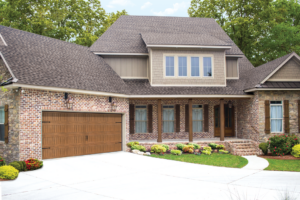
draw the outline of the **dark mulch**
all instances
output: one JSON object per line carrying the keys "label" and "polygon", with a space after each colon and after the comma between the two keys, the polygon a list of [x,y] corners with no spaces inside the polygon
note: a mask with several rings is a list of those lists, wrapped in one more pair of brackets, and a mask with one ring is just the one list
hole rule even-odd
{"label": "dark mulch", "polygon": [[7,179],[0,179],[0,181],[12,181],[16,179],[11,180]]}
{"label": "dark mulch", "polygon": [[297,158],[291,155],[277,156],[272,156],[271,152],[270,154],[269,152],[268,155],[260,155],[257,157],[265,158],[266,160],[266,158],[270,159],[285,160],[300,160],[300,158]]}

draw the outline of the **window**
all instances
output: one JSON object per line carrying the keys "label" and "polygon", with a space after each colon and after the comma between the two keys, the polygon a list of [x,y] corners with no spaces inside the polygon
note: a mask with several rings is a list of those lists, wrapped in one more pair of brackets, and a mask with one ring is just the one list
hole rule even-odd
{"label": "window", "polygon": [[211,77],[212,75],[212,58],[210,57],[203,57],[203,69],[204,73],[203,71],[204,75],[202,76],[207,77]]}
{"label": "window", "polygon": [[5,124],[4,126],[5,122],[5,111],[4,107],[0,107],[0,141],[4,141],[5,131]]}
{"label": "window", "polygon": [[173,133],[174,131],[174,106],[163,106],[163,132],[166,133]]}
{"label": "window", "polygon": [[146,133],[147,131],[147,107],[145,106],[136,106],[135,113],[135,132],[138,133]]}
{"label": "window", "polygon": [[191,57],[191,76],[200,76],[200,72],[199,67],[200,67],[199,62],[199,57]]}
{"label": "window", "polygon": [[270,104],[270,109],[271,127],[271,132],[280,133],[283,131],[283,109],[282,102],[280,101],[271,101]]}
{"label": "window", "polygon": [[166,76],[174,76],[174,57],[168,56],[166,56]]}
{"label": "window", "polygon": [[202,105],[193,105],[192,108],[193,127],[193,132],[203,132],[203,112]]}
{"label": "window", "polygon": [[178,75],[181,76],[187,76],[187,57],[178,57]]}

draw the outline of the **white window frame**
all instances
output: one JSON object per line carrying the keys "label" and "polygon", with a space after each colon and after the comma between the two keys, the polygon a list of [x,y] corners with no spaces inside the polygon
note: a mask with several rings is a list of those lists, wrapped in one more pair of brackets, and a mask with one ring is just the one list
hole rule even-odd
{"label": "white window frame", "polygon": [[[173,125],[174,127],[173,128],[175,133],[175,107],[174,105],[162,105],[162,114],[164,109],[168,109],[168,110],[172,109],[174,112],[173,111],[174,115],[173,118],[174,120],[164,120],[162,115],[162,126],[163,124],[162,131],[164,133],[174,133],[172,132],[164,132],[163,127],[164,127],[164,123],[165,121],[168,122],[172,122],[173,121]],[[164,108],[164,106],[174,106],[171,108]]]}
{"label": "white window frame", "polygon": [[[197,77],[201,77],[201,58],[199,56],[195,55],[196,56],[190,56],[190,61],[191,65],[190,66],[191,70],[190,71],[190,75],[192,78]],[[192,75],[192,58],[198,58],[199,62],[199,75],[197,76]]]}
{"label": "white window frame", "polygon": [[[203,77],[213,77],[213,58],[210,56],[203,56],[202,59],[202,64],[203,68],[202,69]],[[204,58],[211,58],[211,69],[212,75],[210,76],[206,76],[204,73]]]}
{"label": "white window frame", "polygon": [[[3,110],[4,118],[4,122],[2,123],[0,123],[2,125],[6,124],[5,123],[5,107],[4,106],[0,106],[0,108],[4,109]],[[5,141],[5,133],[3,133],[3,140],[0,140],[1,141]],[[4,130],[5,130],[5,129],[4,128]]]}
{"label": "white window frame", "polygon": [[[178,76],[181,77],[187,77],[188,76],[188,67],[189,69],[188,60],[188,56],[179,56],[177,57],[178,61],[178,67],[177,65],[178,69]],[[179,70],[180,72],[179,67],[180,67],[179,64],[179,59],[180,57],[185,58],[186,58],[186,68],[187,74],[186,72],[187,75],[179,75]]]}
{"label": "white window frame", "polygon": [[[163,55],[163,77],[167,79],[175,79],[173,78],[180,79],[214,79],[214,55],[212,54],[186,54],[182,53],[178,54],[174,53],[175,54],[165,53]],[[179,76],[179,68],[178,61],[179,57],[187,57],[187,76]],[[212,61],[212,76],[204,76],[203,57],[210,57]],[[166,57],[170,57],[174,57],[174,76],[167,76],[166,73]],[[191,58],[194,57],[198,57],[199,59],[199,71],[200,75],[198,76],[192,76],[191,73]]]}
{"label": "white window frame", "polygon": [[[176,57],[172,55],[168,55],[164,56],[164,76],[167,77],[175,77],[176,75]],[[169,75],[167,75],[167,71],[166,58],[169,57],[173,57],[174,59],[174,75],[173,76]]]}
{"label": "white window frame", "polygon": [[[202,114],[203,118],[202,120],[196,120],[192,119],[193,124],[194,122],[195,121],[201,121],[202,123],[202,132],[201,133],[205,131],[203,131],[204,127],[204,120],[203,105],[201,104],[193,104],[192,106],[192,111],[194,109],[198,109],[202,110]],[[193,106],[201,106],[201,108],[194,108]],[[195,133],[197,133],[196,131]],[[194,130],[193,131],[194,133]]]}
{"label": "white window frame", "polygon": [[[135,105],[135,111],[134,109],[135,113],[135,116],[134,114],[135,118],[135,125],[134,123],[135,127],[135,133],[139,133],[143,134],[145,132],[137,132],[136,129],[137,125],[136,127],[136,122],[146,122],[146,131],[145,133],[149,132],[148,131],[148,122],[147,124],[148,120],[148,112],[147,105]],[[136,120],[136,111],[139,110],[143,110],[145,109],[146,111],[146,120]],[[145,108],[136,108],[139,106],[145,106]]]}
{"label": "white window frame", "polygon": [[[284,121],[283,119],[284,119],[283,113],[284,115],[284,110],[283,101],[280,100],[278,101],[275,100],[273,101],[270,101],[270,130],[271,128],[270,132],[273,133],[284,133],[284,129],[283,125]],[[271,118],[271,107],[273,106],[277,106],[280,105],[282,108],[282,118]],[[272,132],[272,127],[271,125],[272,119],[276,120],[281,119],[282,125],[282,131],[280,132]],[[280,104],[272,104],[272,102],[274,102],[274,101],[278,102],[280,101],[282,103]]]}

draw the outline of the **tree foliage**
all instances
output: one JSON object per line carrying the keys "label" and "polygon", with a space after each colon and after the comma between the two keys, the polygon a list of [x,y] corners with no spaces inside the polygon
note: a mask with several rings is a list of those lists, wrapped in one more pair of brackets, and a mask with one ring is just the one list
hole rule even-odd
{"label": "tree foliage", "polygon": [[6,26],[46,36],[87,46],[91,46],[106,29],[118,19],[119,16],[128,14],[125,10],[120,12],[107,14],[103,8],[102,8],[99,0],[0,0],[0,24]]}
{"label": "tree foliage", "polygon": [[215,19],[235,43],[243,52],[255,67],[269,61],[277,58],[293,51],[300,53],[299,32],[300,5],[298,0],[215,0],[192,0],[191,5],[188,11],[190,17],[209,17]]}

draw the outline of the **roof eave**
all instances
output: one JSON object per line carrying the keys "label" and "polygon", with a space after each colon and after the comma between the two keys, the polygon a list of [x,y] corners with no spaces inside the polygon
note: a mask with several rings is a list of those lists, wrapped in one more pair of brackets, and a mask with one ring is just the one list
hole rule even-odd
{"label": "roof eave", "polygon": [[231,46],[212,46],[196,45],[160,45],[150,44],[145,46],[148,48],[192,48],[209,49],[230,49],[233,47]]}

